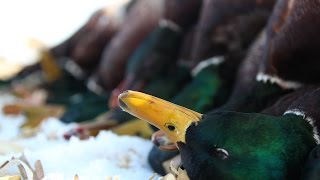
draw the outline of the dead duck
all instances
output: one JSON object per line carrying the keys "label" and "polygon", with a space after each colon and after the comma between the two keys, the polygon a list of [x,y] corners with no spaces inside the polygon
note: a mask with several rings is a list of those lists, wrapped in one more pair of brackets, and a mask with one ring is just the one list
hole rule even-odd
{"label": "dead duck", "polygon": [[153,124],[162,130],[178,147],[181,154],[183,167],[187,170],[188,175],[190,179],[226,178],[233,179],[256,179],[257,177],[266,178],[293,178],[300,177],[302,172],[304,162],[309,152],[315,147],[319,137],[315,132],[315,127],[307,121],[306,116],[300,114],[295,112],[290,107],[283,116],[278,117],[254,113],[222,112],[210,113],[204,115],[146,94],[132,91],[127,91],[119,96],[120,106],[126,111]]}
{"label": "dead duck", "polygon": [[[188,16],[197,16],[197,13],[190,13],[190,11],[198,12],[200,5],[202,1],[197,0],[189,0],[182,3],[185,6],[177,6],[181,2],[177,0],[156,1],[138,0],[131,9],[124,23],[124,25],[114,38],[111,41],[109,45],[102,55],[102,59],[98,69],[97,74],[92,77],[94,81],[105,89],[110,90],[116,87],[124,77],[125,66],[131,56],[137,47],[158,24],[159,20],[163,18],[173,22],[181,27],[187,26],[184,24],[192,24],[193,18]],[[181,23],[175,19],[183,20]],[[112,74],[112,77],[105,74]]]}

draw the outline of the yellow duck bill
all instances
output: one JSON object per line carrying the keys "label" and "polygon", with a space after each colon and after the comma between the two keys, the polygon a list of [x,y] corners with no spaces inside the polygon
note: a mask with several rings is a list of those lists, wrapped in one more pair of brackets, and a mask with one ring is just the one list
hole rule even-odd
{"label": "yellow duck bill", "polygon": [[185,143],[185,136],[187,128],[193,123],[197,122],[202,118],[202,114],[183,107],[169,102],[153,96],[139,92],[133,91],[128,90],[120,94],[118,98],[120,107],[125,111],[131,114],[136,117],[146,121],[155,126],[164,132],[174,143],[181,142]]}

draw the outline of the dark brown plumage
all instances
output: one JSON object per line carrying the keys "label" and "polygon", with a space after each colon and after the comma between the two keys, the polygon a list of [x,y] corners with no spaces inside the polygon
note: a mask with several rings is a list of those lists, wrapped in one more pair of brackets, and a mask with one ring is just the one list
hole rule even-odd
{"label": "dark brown plumage", "polygon": [[267,32],[267,42],[265,54],[265,63],[266,65],[264,69],[267,74],[278,76],[286,80],[297,81],[303,83],[319,83],[320,71],[319,72],[320,62],[319,60],[320,56],[319,52],[320,46],[320,38],[319,34],[320,30],[320,19],[318,18],[320,15],[320,2],[315,0],[278,0],[273,13],[269,20]]}

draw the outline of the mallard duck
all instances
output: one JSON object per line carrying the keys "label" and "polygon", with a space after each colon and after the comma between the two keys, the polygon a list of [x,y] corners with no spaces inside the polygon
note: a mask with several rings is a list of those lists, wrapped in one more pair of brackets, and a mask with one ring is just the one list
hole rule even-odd
{"label": "mallard duck", "polygon": [[[319,86],[306,86],[301,88],[300,88],[295,91],[284,96],[279,99],[276,103],[262,111],[261,113],[276,116],[280,116],[285,113],[294,113],[299,115],[304,116],[304,119],[317,128],[312,129],[315,135],[318,134],[319,120],[320,114],[317,108],[319,105],[319,100],[320,96],[319,90]],[[309,154],[308,158],[305,163],[301,179],[314,180],[319,179],[320,175],[320,170],[319,145],[313,149]],[[318,145],[320,140],[317,140]]]}
{"label": "mallard duck", "polygon": [[[191,109],[203,113],[218,107],[224,103],[228,98],[232,90],[237,70],[244,58],[249,46],[266,23],[268,16],[271,12],[274,1],[263,1],[259,3],[255,1],[237,2],[226,1],[222,2],[213,0],[204,0],[203,4],[197,25],[188,32],[187,37],[185,41],[193,45],[187,46],[182,46],[182,54],[183,60],[178,62],[193,68],[194,79],[178,94],[170,101],[174,103]],[[153,148],[149,156],[149,163],[157,173],[164,174],[164,169],[161,163],[169,159],[158,159],[162,157],[168,158],[169,156],[161,155],[169,153]],[[159,136],[154,136],[154,143],[162,149],[163,147],[159,141],[167,142]],[[238,9],[231,12],[230,9]],[[240,107],[246,107],[243,103]]]}
{"label": "mallard duck", "polygon": [[320,5],[320,1],[306,1],[292,0],[288,1],[284,0],[278,0],[273,13],[269,20],[267,28],[267,38],[266,51],[264,59],[265,63],[262,68],[260,75],[261,78],[268,78],[284,86],[291,87],[298,87],[305,84],[319,83],[319,72],[320,61],[318,61],[320,56],[318,52],[320,48],[320,42],[318,33],[320,29],[319,11]]}
{"label": "mallard duck", "polygon": [[302,114],[290,109],[282,116],[278,117],[254,113],[227,112],[218,112],[206,114],[202,114],[149,95],[138,92],[130,91],[126,91],[119,96],[119,104],[123,110],[156,126],[164,132],[177,146],[180,152],[183,166],[185,168],[190,179],[208,179],[213,178],[236,179],[255,179],[259,178],[266,179],[284,179],[282,178],[294,179],[300,177],[303,167],[304,162],[308,154],[320,139],[315,130],[315,126],[309,122],[307,117]]}
{"label": "mallard duck", "polygon": [[[220,82],[224,82],[222,76],[218,76],[217,72],[211,70],[219,70],[221,67],[208,67],[203,69],[205,75],[211,75],[204,79],[200,78],[198,81],[196,76],[193,82],[190,84],[191,88],[185,88],[180,94],[176,100],[175,98],[171,101],[174,103],[202,113],[209,113],[200,108],[210,108],[213,103],[216,103],[216,108],[210,109],[211,112],[218,111],[223,111],[258,112],[271,105],[280,97],[292,91],[283,89],[276,84],[269,82],[257,82],[255,76],[258,72],[259,68],[259,64],[263,50],[263,46],[266,40],[265,33],[261,33],[250,49],[247,56],[242,64],[240,65],[233,91],[227,102],[226,102],[220,106],[213,97],[220,98],[228,98],[227,90],[231,87],[224,86],[220,83],[217,85],[215,79],[220,79]],[[175,145],[161,132],[155,132],[152,137],[152,142],[160,149],[153,148],[150,153],[148,158],[150,164],[155,171],[160,174],[166,174],[162,163],[169,160],[177,153],[167,152],[170,151],[177,150]],[[194,92],[203,91],[208,93],[203,94],[206,96],[199,96]],[[220,88],[223,93],[212,90],[207,91],[210,86],[217,90]],[[200,72],[198,77],[202,77],[201,72]],[[171,154],[171,156],[164,156],[167,154]],[[163,157],[167,159],[158,159]],[[216,83],[211,85],[210,82]],[[195,83],[199,81],[203,83]]]}
{"label": "mallard duck", "polygon": [[[252,89],[256,89],[256,88],[252,88],[249,92],[246,97],[258,97],[258,99],[262,97],[266,100],[268,100],[268,97],[273,97],[273,102],[282,95],[287,93],[289,92],[283,92],[283,89],[289,89],[296,85],[295,83],[290,83],[283,81],[279,81],[279,78],[272,78],[264,76],[262,76],[258,74],[258,80],[260,80],[260,82],[253,81],[255,85],[252,87],[263,87],[266,85],[270,87],[272,91],[267,91],[267,93],[263,92],[264,91],[259,91],[258,96],[254,95],[256,91],[251,91]],[[247,108],[241,110],[246,111],[252,112],[259,111],[266,106],[266,104],[261,106],[258,103],[258,107],[257,109],[253,103],[253,107],[252,105],[251,108]],[[239,101],[237,102],[241,102],[233,106],[234,107],[230,106],[227,108],[234,108],[240,110],[243,106],[245,101]],[[278,5],[278,8],[280,3],[281,6],[279,7],[288,7],[281,4],[282,3],[281,1]],[[254,101],[260,102],[255,98],[251,99]],[[244,98],[247,99],[250,103],[250,98]],[[274,56],[274,54],[270,54],[270,57]],[[264,88],[257,88],[259,89],[264,90]],[[269,45],[270,41],[268,41],[267,45]],[[300,44],[301,47],[304,44]],[[241,93],[237,94],[241,96]],[[253,95],[249,94],[254,93]],[[264,93],[259,93],[262,92]]]}
{"label": "mallard duck", "polygon": [[[229,100],[223,107],[217,110],[230,110],[248,112],[258,112],[271,105],[281,96],[294,90],[306,84],[313,83],[319,83],[316,72],[319,66],[316,65],[317,54],[315,49],[320,48],[314,43],[317,43],[313,36],[316,32],[316,30],[320,23],[316,22],[309,22],[312,17],[316,12],[312,11],[308,11],[308,13],[299,13],[304,9],[313,9],[316,4],[310,2],[306,3],[302,3],[297,1],[287,1],[279,0],[275,6],[274,11],[269,20],[267,27],[260,40],[252,52],[248,54],[248,59],[240,69],[236,82],[234,91]],[[315,33],[305,33],[306,39],[301,38],[300,33],[302,26]],[[305,63],[300,60],[302,56],[309,60]],[[296,39],[300,42],[291,43],[291,39]],[[299,17],[297,23],[295,20]],[[244,106],[245,103],[249,106]],[[257,61],[259,59],[262,61]]]}
{"label": "mallard duck", "polygon": [[[192,24],[193,18],[189,16],[197,16],[197,15],[201,1],[197,0],[189,0],[182,3],[178,0],[153,1],[145,0],[138,0],[130,9],[121,29],[113,38],[104,52],[96,74],[92,78],[97,84],[101,85],[104,89],[111,90],[117,86],[124,77],[126,64],[135,51],[138,46],[157,26],[160,19],[167,19],[184,28],[183,24]],[[189,13],[191,12],[197,12],[195,13]],[[178,20],[184,20],[181,22]]]}
{"label": "mallard duck", "polygon": [[[274,1],[263,1],[261,2],[251,1],[232,3],[227,1],[222,3],[215,0],[204,0],[198,23],[195,28],[191,30],[189,35],[193,37],[187,39],[193,39],[193,45],[184,49],[189,49],[190,53],[189,55],[191,60],[180,61],[181,64],[186,63],[189,68],[193,68],[194,75],[200,71],[199,75],[179,94],[171,101],[175,103],[201,112],[205,112],[223,103],[229,95],[234,82],[235,76],[239,66],[244,59],[249,46],[266,23],[274,3]],[[248,54],[254,54],[258,46],[260,47],[262,43],[257,41]],[[256,55],[249,55],[248,59],[254,58]],[[229,11],[229,8],[234,9],[238,11]],[[248,62],[241,67],[248,66]],[[206,37],[208,36],[213,37],[212,39]],[[214,18],[218,16],[222,18]],[[263,39],[264,37],[258,38]]]}
{"label": "mallard duck", "polygon": [[174,22],[184,29],[184,30],[187,29],[195,23],[196,23],[203,0],[187,0],[183,1],[177,0],[164,0],[163,3],[164,8],[163,13],[164,13],[163,18],[166,19],[170,20]]}
{"label": "mallard duck", "polygon": [[[85,119],[89,121],[82,122],[75,128],[65,134],[65,138],[68,139],[72,136],[85,137],[90,137],[87,135],[95,135],[101,130],[105,130],[109,129],[113,130],[118,134],[117,127],[127,127],[125,128],[121,128],[121,134],[132,134],[132,127],[124,124],[131,124],[136,122],[136,118],[127,113],[122,111],[120,107],[111,109],[98,117],[93,119]],[[174,71],[170,71],[168,74],[164,74],[164,76],[155,78],[148,84],[144,87],[143,91],[160,97],[168,100],[174,96],[181,89],[180,85],[186,83],[190,79],[190,75],[189,71],[185,68],[181,67],[177,67]],[[85,103],[79,103],[79,105],[71,109],[62,119],[68,122],[76,121],[80,121],[79,118],[83,119],[80,115],[88,111],[79,112],[78,109],[84,109],[87,107]],[[149,132],[150,130],[144,126],[136,130],[142,132],[146,131]],[[94,112],[105,109],[103,110],[107,111],[107,107],[105,105],[101,105],[101,108],[97,108]],[[100,103],[101,102],[105,104],[106,99],[100,98],[96,100]],[[164,85],[167,88],[163,88]],[[92,103],[96,103],[93,100]]]}
{"label": "mallard duck", "polygon": [[[204,0],[200,13],[199,18],[194,31],[191,53],[191,59],[193,67],[197,65],[201,60],[216,56],[232,53],[245,54],[246,50],[250,45],[257,35],[265,25],[269,16],[271,13],[275,0],[267,1],[269,0],[255,1],[239,1],[235,2],[231,0],[222,1],[216,0]],[[238,60],[236,57],[234,61]],[[240,56],[239,59],[243,59]]]}
{"label": "mallard duck", "polygon": [[304,170],[303,178],[306,180],[316,180],[320,179],[320,145],[319,145],[315,147],[310,153],[306,164]]}
{"label": "mallard duck", "polygon": [[[161,3],[154,1],[139,0],[134,4],[126,18],[121,29],[112,39],[110,43],[106,48],[103,53],[101,59],[97,72],[97,74],[93,76],[94,80],[105,89],[110,90],[114,89],[120,82],[124,77],[126,65],[128,61],[135,51],[136,49],[157,25],[159,21],[163,15]],[[112,76],[107,75],[112,73]]]}
{"label": "mallard duck", "polygon": [[[123,81],[119,84],[117,88],[113,90],[109,102],[110,111],[106,114],[104,118],[99,118],[99,120],[94,120],[90,122],[81,123],[77,129],[83,129],[79,132],[89,131],[89,134],[95,135],[97,130],[107,129],[127,123],[135,118],[122,111],[118,106],[117,102],[117,98],[120,92],[129,89],[140,90],[160,97],[166,99],[170,98],[181,89],[183,84],[190,80],[190,74],[187,69],[176,64],[176,58],[180,44],[182,33],[179,27],[169,20],[160,20],[158,27],[154,30],[148,36],[137,49],[126,65],[126,75]],[[161,87],[166,86],[166,89]]]}
{"label": "mallard duck", "polygon": [[177,55],[180,46],[180,42],[182,37],[182,33],[180,28],[172,22],[167,20],[159,20],[159,26],[154,30],[153,30],[137,49],[129,60],[126,66],[125,78],[122,81],[112,92],[111,97],[109,101],[109,108],[118,108],[117,99],[119,93],[125,90],[130,89],[140,91],[142,91],[147,84],[151,81],[165,75],[169,71],[175,70]]}

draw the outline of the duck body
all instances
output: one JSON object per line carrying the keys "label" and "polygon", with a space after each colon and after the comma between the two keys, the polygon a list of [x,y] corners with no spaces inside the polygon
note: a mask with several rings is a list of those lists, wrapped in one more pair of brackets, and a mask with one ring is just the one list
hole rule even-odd
{"label": "duck body", "polygon": [[117,108],[117,98],[120,93],[125,90],[130,89],[139,91],[143,91],[144,87],[151,81],[165,75],[170,69],[176,69],[176,67],[170,67],[175,65],[176,57],[178,52],[179,46],[181,39],[181,35],[180,28],[172,22],[167,20],[161,20],[158,27],[153,30],[143,42],[138,47],[133,54],[126,65],[126,69],[125,76],[121,83],[113,90],[112,95],[109,101],[109,108]]}
{"label": "duck body", "polygon": [[[126,65],[128,61],[138,46],[149,34],[156,27],[159,20],[162,16],[163,10],[162,2],[154,1],[139,0],[133,4],[125,19],[121,28],[110,41],[107,47],[105,47],[101,56],[101,60],[97,68],[98,68],[96,74],[92,77],[96,83],[100,85],[107,90],[111,90],[117,86],[121,81],[124,78]],[[145,21],[141,21],[142,18]]]}
{"label": "duck body", "polygon": [[310,153],[304,169],[303,178],[305,180],[316,180],[320,179],[320,145],[319,145],[315,147]]}
{"label": "duck body", "polygon": [[215,0],[204,0],[201,9],[200,15],[196,26],[191,34],[192,38],[192,44],[189,50],[190,51],[189,58],[186,63],[191,67],[196,68],[205,61],[216,58],[223,58],[223,62],[217,66],[212,65],[204,69],[196,75],[190,84],[171,101],[175,103],[200,112],[206,112],[224,103],[228,98],[231,93],[236,76],[237,71],[245,56],[250,45],[254,40],[255,36],[263,29],[271,12],[275,1],[261,1],[243,0],[238,2]]}
{"label": "duck body", "polygon": [[193,25],[196,21],[198,17],[199,11],[203,2],[203,0],[187,0],[183,1],[177,0],[165,0],[164,3],[165,8],[164,9],[164,15],[163,17],[172,21],[176,23],[180,26],[185,29]]}
{"label": "duck body", "polygon": [[[171,20],[178,25],[191,24],[194,18],[189,16],[196,16],[200,5],[202,1],[194,0],[183,1],[183,7],[176,5],[181,2],[177,0],[156,1],[142,0],[138,0],[130,9],[121,29],[112,39],[107,47],[104,51],[96,75],[93,77],[97,83],[106,89],[110,90],[116,87],[124,77],[126,64],[135,51],[139,44],[141,44],[150,33],[157,27],[159,20],[163,18],[166,19]],[[188,18],[184,17],[187,13]],[[113,74],[112,78],[109,74]],[[182,22],[178,21],[182,19]]]}
{"label": "duck body", "polygon": [[227,83],[224,78],[220,75],[218,70],[220,66],[216,65],[210,65],[204,68],[198,73],[193,77],[192,81],[187,84],[171,101],[177,104],[192,109],[199,112],[205,112],[213,107],[223,103],[229,93],[227,86]]}
{"label": "duck body", "polygon": [[151,94],[166,100],[168,100],[175,96],[177,93],[181,91],[186,83],[190,82],[191,78],[191,75],[188,69],[177,65],[173,68],[171,68],[161,76],[154,77],[144,88],[143,91],[149,94]]}
{"label": "duck body", "polygon": [[278,76],[285,80],[296,81],[307,84],[319,83],[319,68],[320,64],[319,59],[320,37],[318,33],[320,30],[320,22],[319,18],[320,13],[318,10],[320,7],[320,1],[294,0],[278,0],[273,11],[272,15],[269,20],[267,28],[268,33],[265,57],[264,58],[267,65],[263,68],[267,74],[274,76]]}
{"label": "duck body", "polygon": [[145,39],[132,56],[128,63],[127,68],[126,74],[129,76],[135,76],[135,78],[144,78],[148,79],[152,78],[152,75],[161,73],[165,69],[170,65],[175,64],[175,60],[180,46],[181,36],[182,35],[180,27],[171,21],[163,19],[159,21],[159,26],[152,31],[146,39]]}
{"label": "duck body", "polygon": [[[263,0],[258,2],[253,0],[243,0],[239,1],[227,0],[204,0],[200,15],[194,35],[194,39],[192,51],[191,53],[192,59],[196,64],[201,60],[218,54],[219,55],[230,52],[239,51],[245,51],[254,39],[256,34],[258,34],[265,25],[272,10],[273,5],[276,1],[272,0]],[[239,60],[237,58],[233,61]]]}
{"label": "duck body", "polygon": [[250,89],[250,91],[242,94],[242,95],[237,97],[233,96],[229,99],[227,103],[226,103],[222,106],[212,110],[212,112],[225,111],[250,112],[259,112],[272,105],[282,96],[292,92],[292,90],[288,89],[284,89],[280,87],[276,84],[274,84],[270,82],[266,82],[256,81]]}

